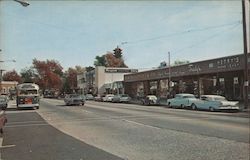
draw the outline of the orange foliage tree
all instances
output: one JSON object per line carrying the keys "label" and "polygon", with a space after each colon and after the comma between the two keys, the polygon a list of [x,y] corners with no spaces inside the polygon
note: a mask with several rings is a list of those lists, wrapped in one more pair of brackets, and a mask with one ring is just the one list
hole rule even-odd
{"label": "orange foliage tree", "polygon": [[62,67],[57,61],[53,60],[40,61],[36,59],[34,59],[33,62],[33,66],[36,71],[38,75],[36,78],[35,82],[43,89],[61,89],[62,85],[62,78],[61,78],[63,74]]}
{"label": "orange foliage tree", "polygon": [[10,71],[9,71],[5,73],[4,72],[3,79],[5,81],[18,81],[16,82],[21,83],[22,80],[20,75],[14,70]]}

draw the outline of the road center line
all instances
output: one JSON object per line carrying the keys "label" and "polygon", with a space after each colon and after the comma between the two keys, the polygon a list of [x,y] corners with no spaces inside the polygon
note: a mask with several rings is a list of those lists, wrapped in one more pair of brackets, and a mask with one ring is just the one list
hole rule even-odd
{"label": "road center line", "polygon": [[122,121],[124,121],[138,125],[147,127],[155,129],[161,129],[161,128],[149,125],[148,125],[141,123],[129,120],[125,119],[122,119]]}

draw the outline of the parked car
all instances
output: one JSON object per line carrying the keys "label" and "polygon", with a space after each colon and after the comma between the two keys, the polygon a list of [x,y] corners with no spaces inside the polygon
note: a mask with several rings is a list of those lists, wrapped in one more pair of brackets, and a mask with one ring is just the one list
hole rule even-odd
{"label": "parked car", "polygon": [[141,99],[142,106],[143,105],[150,105],[157,104],[157,97],[154,95],[147,95],[147,96]]}
{"label": "parked car", "polygon": [[65,96],[64,101],[66,105],[84,105],[85,101],[85,97],[83,95],[77,94],[69,94]]}
{"label": "parked car", "polygon": [[120,101],[120,102],[125,103],[129,103],[131,101],[131,97],[129,95],[125,94],[121,94]]}
{"label": "parked car", "polygon": [[6,123],[7,123],[7,119],[5,111],[5,109],[7,108],[3,107],[4,108],[0,107],[0,133],[3,134],[3,129]]}
{"label": "parked car", "polygon": [[176,93],[175,98],[168,99],[167,102],[167,103],[169,107],[178,108],[182,108],[189,107],[187,108],[191,107],[192,104],[200,100],[198,99],[192,94],[183,93],[181,94],[177,94]]}
{"label": "parked car", "polygon": [[99,102],[103,101],[103,96],[99,95],[98,95],[95,97],[94,98],[95,101],[101,101]]}
{"label": "parked car", "polygon": [[117,102],[115,103],[120,102],[121,96],[122,95],[114,95],[113,99],[112,97],[112,102],[114,103]]}
{"label": "parked car", "polygon": [[233,110],[238,111],[240,109],[239,106],[239,102],[237,101],[228,101],[225,97],[217,95],[202,95],[200,101],[195,101],[191,106],[191,108],[195,110],[196,109],[208,110],[212,111],[221,110]]}
{"label": "parked car", "polygon": [[8,104],[8,100],[7,96],[5,96],[1,95],[0,98],[0,107],[3,111],[4,110],[7,108]]}
{"label": "parked car", "polygon": [[104,98],[103,96],[103,101],[106,102],[112,102],[112,100],[114,96],[113,94],[107,94],[107,96],[106,94]]}
{"label": "parked car", "polygon": [[91,94],[86,94],[85,97],[86,100],[94,100],[94,96]]}

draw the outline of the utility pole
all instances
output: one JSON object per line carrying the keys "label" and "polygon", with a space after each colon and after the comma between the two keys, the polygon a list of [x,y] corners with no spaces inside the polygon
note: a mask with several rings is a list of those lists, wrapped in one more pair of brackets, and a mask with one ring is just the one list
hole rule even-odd
{"label": "utility pole", "polygon": [[168,52],[168,73],[169,71],[168,76],[169,74],[168,79],[168,85],[169,95],[170,97],[171,88],[170,90],[171,86],[171,71],[170,58],[170,52]]}
{"label": "utility pole", "polygon": [[248,87],[249,83],[248,78],[248,52],[247,41],[246,20],[246,0],[242,0],[242,13],[243,29],[243,40],[244,56],[244,87],[243,85],[244,89],[244,99],[243,97],[244,101],[244,107],[245,109],[248,108]]}

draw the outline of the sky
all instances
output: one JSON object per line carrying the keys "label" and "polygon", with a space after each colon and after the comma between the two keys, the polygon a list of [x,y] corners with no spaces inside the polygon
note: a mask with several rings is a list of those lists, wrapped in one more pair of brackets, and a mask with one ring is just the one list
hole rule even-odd
{"label": "sky", "polygon": [[[216,58],[243,53],[242,12],[242,5],[240,0],[216,1],[125,1],[77,1],[65,0],[61,1],[55,0],[47,1],[31,0],[27,0],[30,4],[27,8],[12,0],[0,0],[0,39],[0,57],[2,61],[1,68],[7,71],[15,69],[18,72],[27,67],[31,67],[33,59],[44,60],[55,60],[59,62],[66,71],[68,67],[73,67],[77,65],[83,66],[92,66],[97,55],[102,55],[118,46],[123,49],[123,54],[125,62],[130,68],[145,69],[156,67],[163,61],[168,61],[168,52],[170,52],[172,64],[175,60],[187,60],[191,62]],[[16,60],[16,62],[9,61]]]}

